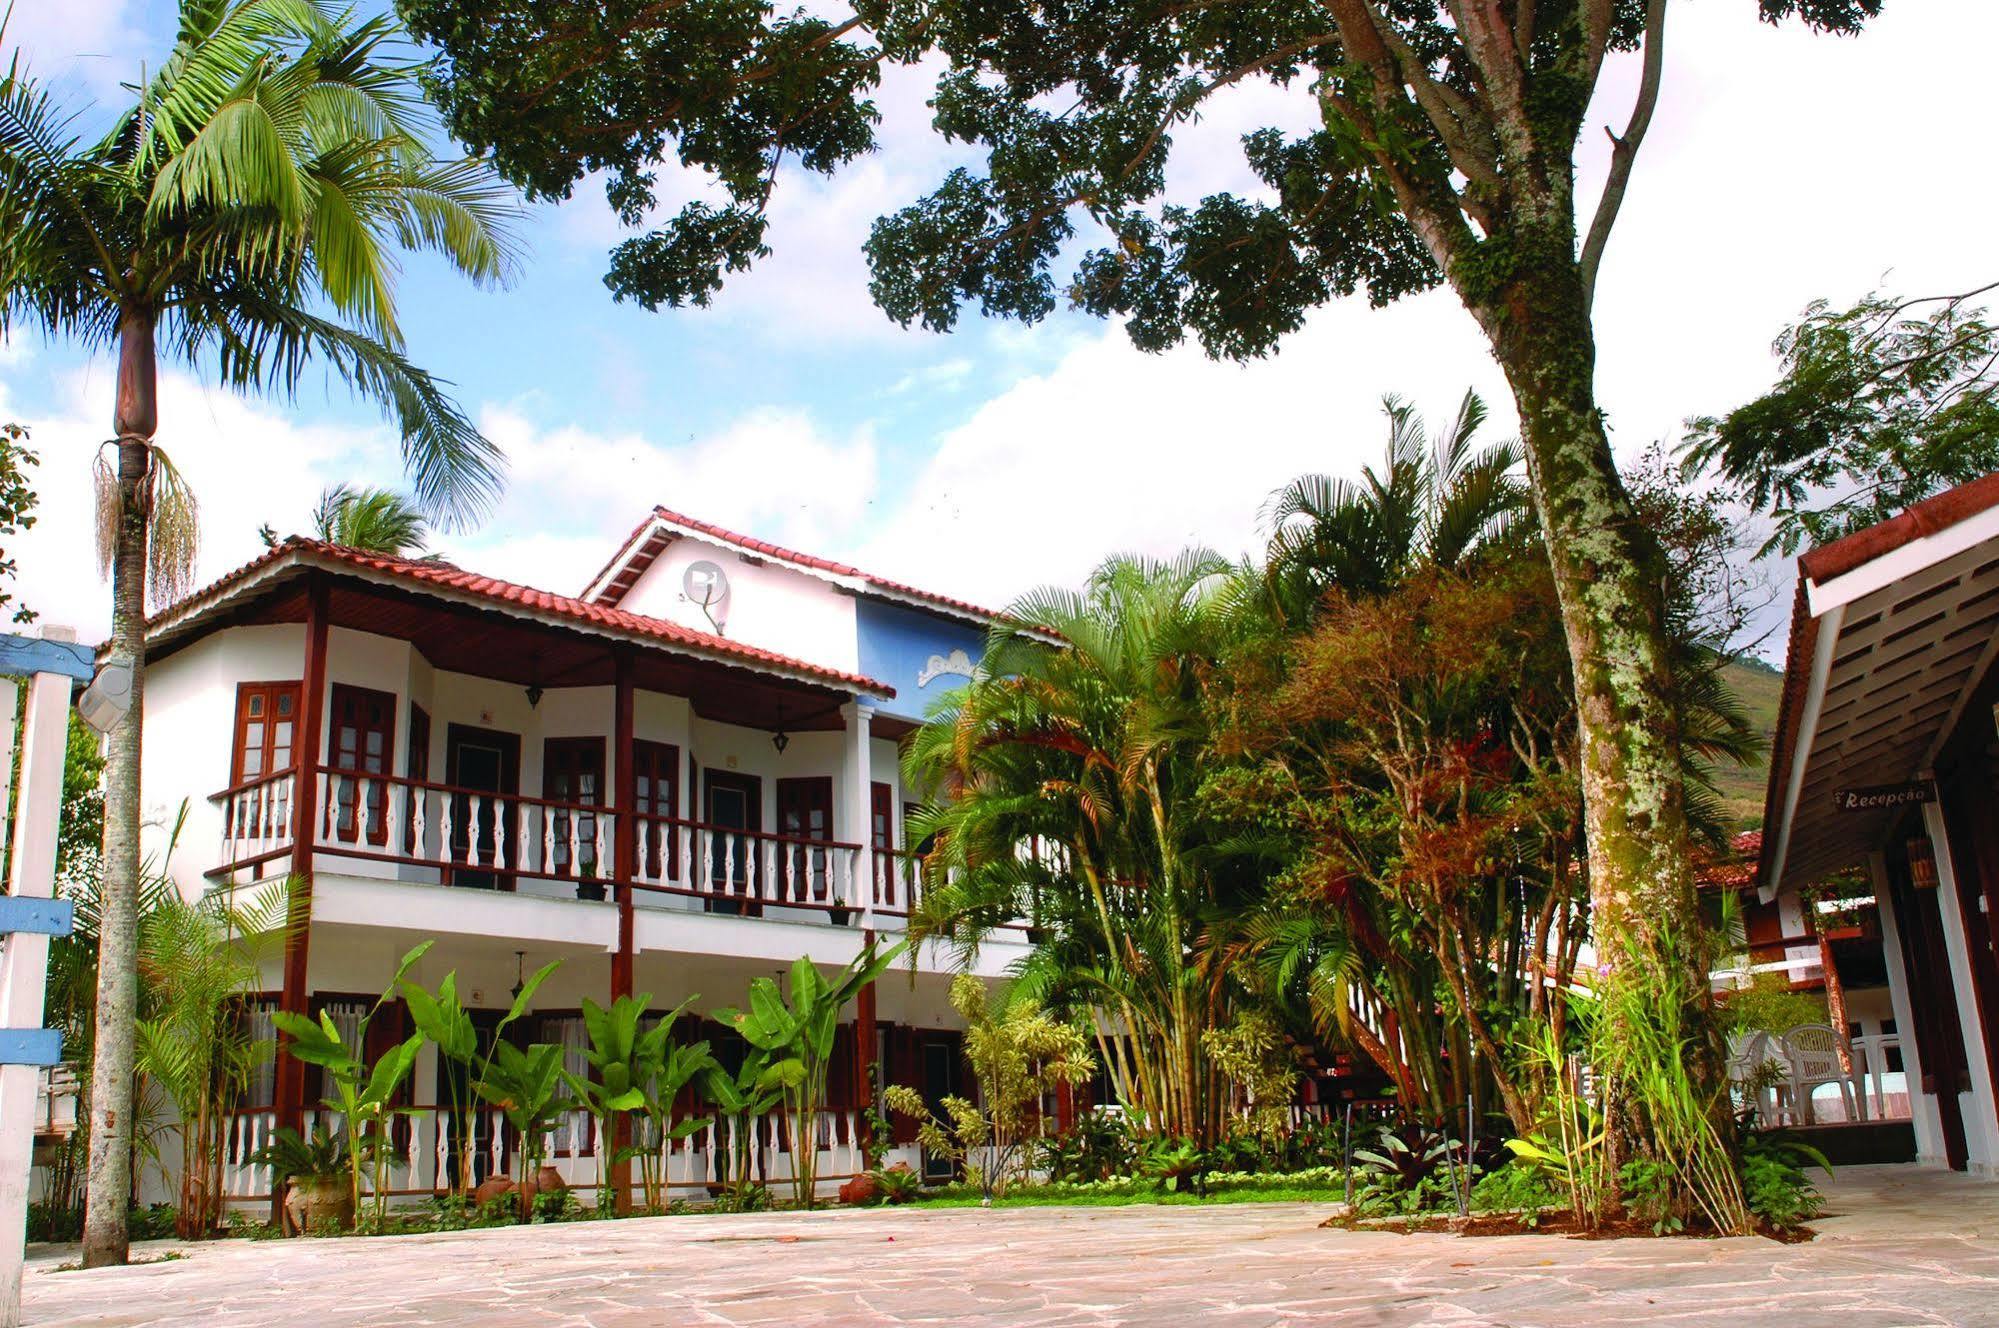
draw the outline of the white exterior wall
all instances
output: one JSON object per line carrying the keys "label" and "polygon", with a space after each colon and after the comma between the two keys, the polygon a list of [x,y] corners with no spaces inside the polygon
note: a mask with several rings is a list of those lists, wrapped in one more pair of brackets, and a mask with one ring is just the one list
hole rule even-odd
{"label": "white exterior wall", "polygon": [[222,830],[221,812],[208,798],[229,785],[237,687],[246,682],[297,681],[303,672],[305,633],[301,624],[229,628],[205,638],[147,668],[141,772],[145,854],[156,862],[164,857],[169,833],[184,800],[188,815],[168,868],[185,896],[196,897],[205,887],[204,871],[214,865]]}
{"label": "white exterior wall", "polygon": [[858,629],[854,598],[822,579],[769,561],[752,562],[733,549],[689,536],[673,540],[632,586],[620,604],[624,609],[712,633],[717,631],[700,607],[685,598],[682,588],[684,570],[693,562],[710,560],[722,568],[730,583],[728,610],[721,636],[850,673],[858,670]]}

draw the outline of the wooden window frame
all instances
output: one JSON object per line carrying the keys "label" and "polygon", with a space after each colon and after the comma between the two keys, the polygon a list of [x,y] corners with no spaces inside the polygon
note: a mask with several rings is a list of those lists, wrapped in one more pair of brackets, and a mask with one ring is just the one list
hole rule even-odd
{"label": "wooden window frame", "polygon": [[895,857],[897,826],[893,785],[883,781],[870,781],[869,840],[874,881],[875,903],[888,907],[895,907],[896,884],[899,877],[898,864]]}
{"label": "wooden window frame", "polygon": [[[231,741],[231,771],[229,783],[232,788],[252,779],[260,778],[297,766],[302,684],[295,680],[238,683]],[[255,776],[245,774],[246,725],[251,721],[250,711],[252,698],[266,698],[265,714],[259,718],[265,729],[259,745],[262,768]],[[274,763],[276,747],[271,719],[276,712],[280,698],[288,696],[292,703],[292,722],[294,726],[289,759],[282,767]]]}

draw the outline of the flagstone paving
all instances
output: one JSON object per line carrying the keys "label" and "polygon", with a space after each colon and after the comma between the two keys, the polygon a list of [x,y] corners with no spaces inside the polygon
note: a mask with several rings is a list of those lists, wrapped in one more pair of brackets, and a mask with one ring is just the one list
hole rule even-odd
{"label": "flagstone paving", "polygon": [[1761,1239],[1580,1241],[1549,1237],[1468,1238],[1345,1232],[1318,1227],[1328,1210],[1314,1205],[827,1212],[795,1215],[693,1216],[382,1239],[205,1243],[178,1260],[122,1269],[56,1272],[72,1251],[36,1247],[25,1282],[25,1322],[36,1325],[366,1326],[544,1326],[970,1324],[980,1328],[1214,1325],[1241,1328],[1318,1323],[1370,1325],[1769,1325],[1776,1328],[1999,1324],[1999,1184],[1905,1166],[1844,1169],[1816,1242],[1787,1246]]}

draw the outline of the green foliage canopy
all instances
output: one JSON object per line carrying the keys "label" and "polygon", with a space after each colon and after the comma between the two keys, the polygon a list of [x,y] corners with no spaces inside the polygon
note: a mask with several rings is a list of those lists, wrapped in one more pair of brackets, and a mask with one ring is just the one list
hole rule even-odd
{"label": "green foliage canopy", "polygon": [[[825,175],[877,148],[881,111],[874,100],[885,65],[934,61],[933,126],[948,139],[983,150],[982,166],[952,169],[929,195],[879,220],[867,245],[876,302],[896,322],[947,331],[967,306],[1031,322],[1048,315],[1064,292],[1052,268],[1086,226],[1093,238],[1065,286],[1069,302],[1096,315],[1121,315],[1135,344],[1156,351],[1193,333],[1211,355],[1265,355],[1319,303],[1364,289],[1377,306],[1437,284],[1443,276],[1409,216],[1412,203],[1489,235],[1511,204],[1511,185],[1572,152],[1604,54],[1636,48],[1647,21],[1646,0],[1500,0],[1491,6],[1526,53],[1527,87],[1480,88],[1458,0],[1278,0],[1249,7],[1069,0],[1031,6],[867,0],[846,12],[779,9],[754,0],[661,6],[642,0],[550,7],[533,0],[397,0],[407,24],[445,52],[431,88],[451,130],[534,196],[565,199],[590,173],[602,173],[610,204],[629,227],[651,226],[663,167],[687,166],[719,184],[724,202],[697,201],[613,250],[606,282],[617,297],[655,306],[707,305],[726,277],[766,255],[767,207],[786,160]],[[1319,101],[1326,126],[1297,138],[1266,128],[1243,138],[1244,157],[1269,198],[1217,193],[1188,206],[1162,202],[1173,139],[1223,90],[1257,79]],[[1757,0],[1760,17],[1848,33],[1879,11],[1881,0]],[[1494,107],[1524,106],[1538,142],[1511,139]],[[1494,270],[1512,261],[1501,246],[1484,246],[1478,261]],[[1377,86],[1384,69],[1412,85]]]}
{"label": "green foliage canopy", "polygon": [[1689,474],[1712,469],[1742,503],[1775,519],[1775,529],[1759,552],[1790,555],[1877,523],[1936,493],[1999,469],[1999,331],[1974,302],[1999,288],[1997,284],[1955,296],[1902,300],[1875,293],[1842,310],[1818,300],[1774,342],[1784,370],[1770,392],[1723,415],[1692,420],[1681,453]]}

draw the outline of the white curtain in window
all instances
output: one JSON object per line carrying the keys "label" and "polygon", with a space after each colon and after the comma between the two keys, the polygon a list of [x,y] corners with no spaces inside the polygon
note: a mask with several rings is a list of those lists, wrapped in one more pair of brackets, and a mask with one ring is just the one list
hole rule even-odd
{"label": "white curtain in window", "polygon": [[[337,1000],[326,1002],[322,1007],[323,1011],[330,1016],[343,1043],[358,1057],[366,1054],[361,1042],[362,1024],[369,1007],[367,1002],[355,1000]],[[327,1121],[330,1127],[334,1119],[330,1109],[322,1106],[322,1110],[328,1112]]]}
{"label": "white curtain in window", "polygon": [[[563,1050],[564,1069],[581,1078],[589,1078],[590,1068],[586,1055],[588,1040],[586,1025],[580,1015],[543,1020],[543,1037],[560,1045]],[[577,1111],[563,1115],[554,1133],[554,1146],[558,1153],[588,1152],[590,1144],[587,1117]]]}
{"label": "white curtain in window", "polygon": [[275,1059],[277,1036],[272,1014],[277,1007],[274,1001],[251,1002],[247,1010],[249,1035],[254,1044],[261,1044],[264,1056],[252,1070],[246,1090],[245,1106],[249,1108],[269,1108],[275,1105]]}

